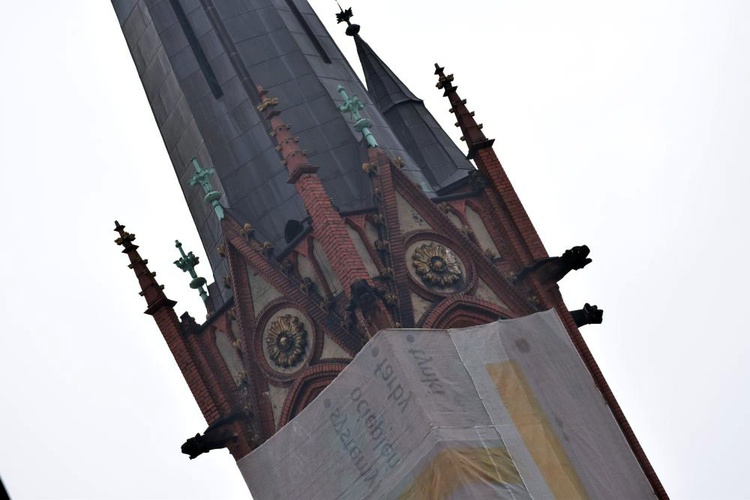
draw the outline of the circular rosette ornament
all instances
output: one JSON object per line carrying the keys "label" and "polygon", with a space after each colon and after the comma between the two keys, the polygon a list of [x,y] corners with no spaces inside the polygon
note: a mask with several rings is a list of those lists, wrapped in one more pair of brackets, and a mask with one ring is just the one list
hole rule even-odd
{"label": "circular rosette ornament", "polygon": [[423,244],[415,249],[412,256],[413,264],[416,273],[426,285],[443,288],[451,287],[459,282],[462,276],[462,272],[457,258],[454,253],[443,245],[433,242]]}
{"label": "circular rosette ornament", "polygon": [[271,323],[267,331],[267,335],[265,340],[269,358],[278,366],[284,368],[289,368],[294,366],[302,360],[307,346],[307,334],[304,324],[295,316],[287,314],[280,316]]}

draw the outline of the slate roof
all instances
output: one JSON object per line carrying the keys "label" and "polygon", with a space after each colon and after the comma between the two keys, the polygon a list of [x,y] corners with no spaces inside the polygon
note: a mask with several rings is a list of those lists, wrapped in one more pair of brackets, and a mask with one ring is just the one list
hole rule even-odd
{"label": "slate roof", "polygon": [[224,195],[220,202],[237,221],[254,225],[259,241],[270,241],[278,249],[285,247],[284,229],[288,220],[304,220],[307,215],[295,187],[287,183],[288,175],[258,110],[258,83],[280,100],[278,109],[306,150],[334,204],[343,212],[372,207],[371,183],[360,167],[367,157],[361,136],[353,129],[350,117],[341,114],[336,107],[342,100],[336,89],[341,83],[350,95],[357,94],[367,106],[362,114],[373,121],[372,132],[383,150],[405,160],[405,173],[429,195],[453,181],[471,167],[421,104],[360,39],[357,44],[367,63],[368,81],[377,100],[376,105],[307,2],[301,0],[112,0],[113,4],[183,192],[209,258],[217,283],[228,273],[216,249],[221,240],[220,226],[210,207],[204,203],[202,189],[188,185],[194,172],[190,160],[196,156],[203,166],[216,168],[212,186]]}

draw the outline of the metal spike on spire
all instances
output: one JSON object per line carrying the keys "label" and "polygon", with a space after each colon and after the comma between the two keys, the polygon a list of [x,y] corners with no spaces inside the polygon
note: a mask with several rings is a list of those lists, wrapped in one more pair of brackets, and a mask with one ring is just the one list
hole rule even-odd
{"label": "metal spike on spire", "polygon": [[182,244],[178,239],[174,242],[176,247],[180,252],[181,256],[178,260],[174,261],[175,265],[184,272],[188,272],[192,279],[190,287],[199,291],[199,293],[204,303],[208,300],[208,295],[204,287],[206,283],[206,278],[198,277],[195,268],[199,262],[199,257],[195,256],[192,251],[186,254],[182,248]]}
{"label": "metal spike on spire", "polygon": [[348,96],[343,86],[339,84],[338,90],[345,102],[337,107],[343,113],[349,113],[355,122],[354,129],[361,133],[371,148],[378,147],[377,143],[369,128],[372,126],[372,121],[364,117],[358,112],[365,108],[364,104],[356,95]]}
{"label": "metal spike on spire", "polygon": [[192,163],[196,172],[189,181],[189,185],[193,186],[199,183],[205,192],[204,201],[212,206],[219,220],[224,220],[224,210],[218,200],[222,197],[221,193],[213,189],[213,187],[209,179],[216,171],[212,168],[203,169],[196,158],[192,158]]}

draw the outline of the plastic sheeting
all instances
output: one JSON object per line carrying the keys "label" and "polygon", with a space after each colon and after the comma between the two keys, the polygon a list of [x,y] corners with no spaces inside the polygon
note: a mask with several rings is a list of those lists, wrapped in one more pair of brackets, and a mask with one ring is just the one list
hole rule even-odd
{"label": "plastic sheeting", "polygon": [[509,498],[649,498],[655,495],[554,310],[517,319],[455,330],[386,330],[378,333],[343,372],[306,409],[260,447],[237,463],[255,499],[277,498],[397,498],[420,499]]}

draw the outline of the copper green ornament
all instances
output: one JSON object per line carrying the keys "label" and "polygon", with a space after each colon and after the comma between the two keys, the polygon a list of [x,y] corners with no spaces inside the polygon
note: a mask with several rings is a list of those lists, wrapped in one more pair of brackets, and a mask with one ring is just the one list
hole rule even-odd
{"label": "copper green ornament", "polygon": [[342,113],[350,113],[351,117],[355,121],[354,128],[364,136],[369,148],[379,147],[369,128],[372,126],[372,121],[364,117],[358,112],[365,108],[364,104],[356,95],[348,96],[343,86],[339,84],[338,91],[344,99],[344,103],[339,105],[338,108]]}
{"label": "copper green ornament", "polygon": [[179,240],[175,240],[175,247],[180,251],[181,258],[173,262],[175,265],[184,272],[188,272],[192,279],[190,287],[199,291],[199,293],[204,303],[208,300],[208,295],[204,287],[206,283],[206,278],[198,277],[195,268],[199,262],[199,258],[191,252],[185,253]]}
{"label": "copper green ornament", "polygon": [[196,172],[189,181],[189,185],[193,186],[197,184],[201,185],[205,192],[204,201],[212,206],[219,220],[223,220],[224,216],[224,210],[218,200],[222,197],[221,193],[215,190],[210,182],[209,177],[215,173],[215,169],[211,168],[203,169],[196,158],[192,158],[192,163]]}

